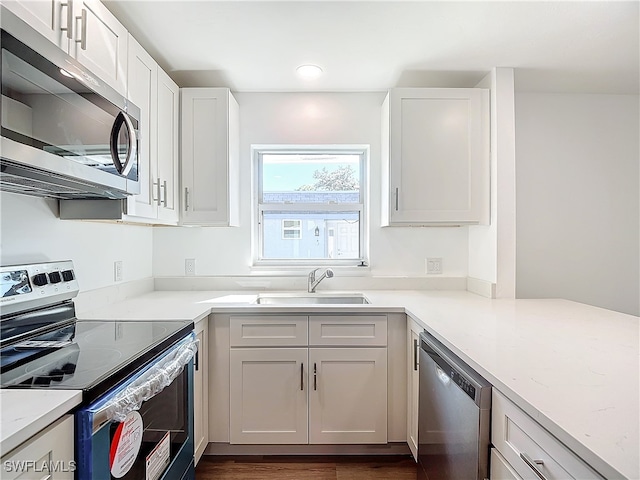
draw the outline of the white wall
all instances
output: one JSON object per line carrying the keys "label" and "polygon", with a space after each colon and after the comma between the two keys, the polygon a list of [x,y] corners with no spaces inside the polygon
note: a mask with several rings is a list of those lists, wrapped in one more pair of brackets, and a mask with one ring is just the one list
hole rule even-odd
{"label": "white wall", "polygon": [[152,228],[144,226],[136,226],[108,223],[69,221],[57,219],[57,201],[1,192],[0,197],[1,220],[0,227],[0,265],[46,261],[65,260],[73,260],[81,290],[84,291],[114,285],[114,261],[123,260],[123,281],[138,280],[152,276]]}
{"label": "white wall", "polygon": [[562,297],[636,315],[640,314],[639,161],[639,96],[520,93],[516,95],[517,259],[517,298]]}
{"label": "white wall", "polygon": [[252,144],[367,144],[371,145],[370,180],[370,244],[371,276],[425,276],[425,257],[443,257],[444,275],[465,277],[467,273],[468,251],[468,228],[380,228],[380,184],[381,107],[385,94],[380,92],[370,93],[239,93],[234,95],[240,106],[241,203],[240,208],[240,226],[229,228],[154,228],[154,276],[184,276],[184,258],[196,258],[196,275],[245,275],[251,273],[251,207],[252,163],[250,148]]}

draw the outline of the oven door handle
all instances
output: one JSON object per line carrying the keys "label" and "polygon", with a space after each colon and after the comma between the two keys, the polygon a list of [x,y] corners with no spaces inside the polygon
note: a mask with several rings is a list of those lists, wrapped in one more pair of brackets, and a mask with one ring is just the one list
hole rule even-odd
{"label": "oven door handle", "polygon": [[194,358],[198,345],[198,341],[192,333],[176,345],[165,355],[156,361],[136,378],[124,385],[111,397],[103,401],[102,405],[93,413],[93,433],[97,431],[107,422],[113,421],[120,422],[124,421],[128,414],[139,409],[144,401],[151,399],[172,383],[182,372],[185,366]]}

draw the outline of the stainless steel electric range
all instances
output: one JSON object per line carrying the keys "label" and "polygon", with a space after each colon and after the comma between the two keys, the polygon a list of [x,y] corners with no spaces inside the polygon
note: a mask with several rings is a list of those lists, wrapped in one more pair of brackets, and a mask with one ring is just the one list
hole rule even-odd
{"label": "stainless steel electric range", "polygon": [[193,360],[198,347],[193,332],[193,323],[164,321],[92,321],[76,319],[73,299],[79,291],[78,281],[71,261],[8,266],[0,267],[0,353],[1,359],[0,388],[82,390],[82,403],[75,411],[75,441],[76,479],[106,480],[113,477],[130,480],[185,479],[194,478],[193,451]]}

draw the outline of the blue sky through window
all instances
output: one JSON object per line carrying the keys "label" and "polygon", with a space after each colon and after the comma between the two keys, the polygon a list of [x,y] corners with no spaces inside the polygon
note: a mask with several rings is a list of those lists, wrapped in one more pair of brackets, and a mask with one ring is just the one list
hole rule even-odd
{"label": "blue sky through window", "polygon": [[301,186],[315,183],[313,176],[315,171],[325,168],[329,171],[335,170],[342,166],[350,165],[354,172],[355,177],[360,178],[360,155],[350,155],[302,154],[298,155],[290,154],[263,154],[262,179],[264,192],[296,191]]}

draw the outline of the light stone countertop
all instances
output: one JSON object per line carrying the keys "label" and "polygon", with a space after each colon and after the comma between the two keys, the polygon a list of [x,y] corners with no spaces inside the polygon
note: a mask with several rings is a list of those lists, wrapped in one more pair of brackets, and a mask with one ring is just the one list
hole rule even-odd
{"label": "light stone countertop", "polygon": [[606,478],[640,479],[640,412],[639,348],[640,318],[565,300],[492,300],[464,291],[371,291],[362,291],[372,305],[255,305],[256,292],[204,291],[155,291],[102,308],[80,314],[80,319],[127,320],[181,320],[198,322],[211,313],[234,312],[256,313],[297,312],[349,313],[366,312],[404,312],[437,337],[454,352]]}
{"label": "light stone countertop", "polygon": [[82,391],[62,390],[34,390],[0,389],[0,438],[0,455],[3,456],[74,408],[81,403]]}

